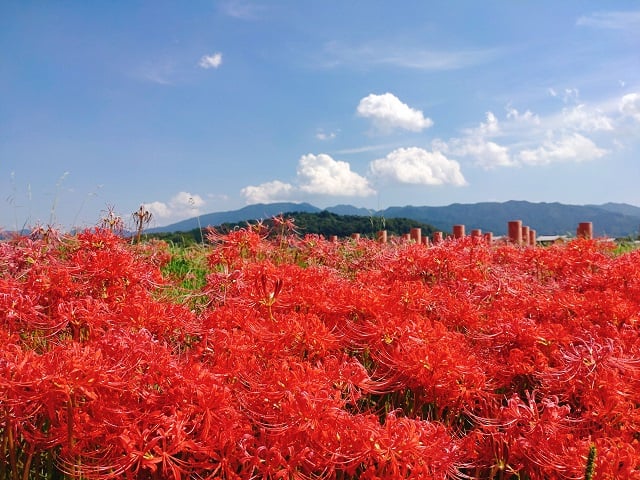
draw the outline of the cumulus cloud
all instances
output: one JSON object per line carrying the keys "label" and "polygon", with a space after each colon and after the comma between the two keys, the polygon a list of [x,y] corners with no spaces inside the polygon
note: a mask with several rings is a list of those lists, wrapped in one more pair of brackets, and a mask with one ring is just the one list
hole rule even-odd
{"label": "cumulus cloud", "polygon": [[215,69],[219,67],[222,63],[222,53],[218,52],[210,55],[206,55],[202,56],[200,60],[198,65],[202,68],[207,69],[211,69],[211,68]]}
{"label": "cumulus cloud", "polygon": [[256,186],[248,186],[242,189],[241,192],[247,203],[263,203],[290,200],[297,195],[311,194],[316,195],[361,197],[375,194],[375,191],[365,177],[359,175],[351,170],[349,163],[336,160],[326,154],[308,154],[302,156],[298,163],[296,180],[294,184],[286,183],[276,180]]}
{"label": "cumulus cloud", "polygon": [[623,96],[620,102],[619,109],[624,116],[628,116],[633,118],[638,121],[640,121],[640,93],[631,93]]}
{"label": "cumulus cloud", "polygon": [[516,165],[509,155],[509,149],[492,141],[489,141],[482,138],[470,138],[459,142],[453,151],[458,155],[472,157],[476,165],[488,170],[497,167],[507,167]]}
{"label": "cumulus cloud", "polygon": [[144,204],[145,208],[152,213],[155,218],[159,220],[172,219],[188,216],[195,216],[201,214],[201,208],[207,204],[200,195],[188,193],[183,191],[176,194],[168,202],[156,201]]}
{"label": "cumulus cloud", "polygon": [[456,161],[448,159],[445,155],[438,151],[432,152],[416,147],[400,148],[393,151],[383,158],[375,160],[370,163],[370,171],[373,176],[400,183],[430,185],[438,185],[449,184],[459,186],[467,185],[467,183],[461,172],[460,165]]}
{"label": "cumulus cloud", "polygon": [[518,158],[523,164],[532,165],[545,165],[555,162],[561,162],[568,161],[581,162],[590,160],[601,157],[608,152],[600,148],[591,140],[578,133],[574,133],[564,136],[557,141],[549,140],[539,147],[535,149],[525,149],[520,152]]}
{"label": "cumulus cloud", "polygon": [[[509,153],[509,149],[489,139],[502,134],[502,129],[500,123],[495,115],[490,111],[486,113],[486,121],[480,123],[478,127],[464,130],[464,136],[460,138],[454,138],[445,143],[440,140],[434,143],[440,150],[451,153],[456,156],[469,157],[473,159],[474,164],[488,170],[493,168],[513,166],[516,164],[512,159]],[[530,111],[522,115],[516,110],[512,108],[507,115],[514,119],[534,121],[535,117]]]}
{"label": "cumulus cloud", "polygon": [[[462,157],[469,158],[475,165],[488,170],[499,167],[532,166],[546,165],[556,162],[583,162],[599,158],[607,154],[609,150],[599,147],[589,135],[597,133],[599,141],[604,138],[603,133],[615,131],[618,118],[622,115],[633,116],[637,113],[640,120],[640,95],[631,94],[624,97],[619,103],[608,101],[593,107],[583,103],[564,108],[542,118],[526,109],[523,114],[508,104],[504,121],[500,121],[492,112],[487,112],[485,120],[476,127],[463,130],[463,135],[445,141],[439,140],[432,142],[433,147],[455,158]],[[565,94],[574,99],[578,98],[578,89],[566,89]],[[613,105],[619,105],[617,116]]]}
{"label": "cumulus cloud", "polygon": [[297,172],[301,191],[314,194],[342,196],[367,196],[375,193],[367,179],[352,171],[348,162],[334,160],[330,155],[322,154],[316,155],[308,154],[300,158]]}
{"label": "cumulus cloud", "polygon": [[506,110],[507,110],[507,119],[516,121],[517,122],[529,122],[535,125],[540,125],[540,119],[538,115],[534,114],[529,110],[527,110],[523,113],[521,113],[516,109],[509,105]]}
{"label": "cumulus cloud", "polygon": [[640,92],[628,93],[622,96],[603,98],[594,103],[579,101],[580,95],[577,88],[567,88],[562,90],[549,89],[549,94],[563,101],[556,109],[540,116],[528,110],[519,111],[509,103],[504,118],[499,118],[491,112],[487,112],[485,119],[473,128],[462,129],[461,135],[447,139],[436,139],[431,142],[432,148],[443,153],[452,159],[468,161],[479,167],[486,169],[505,167],[540,166],[563,162],[579,163],[598,159],[623,145],[623,138],[636,132],[630,128],[629,122],[640,122]]}
{"label": "cumulus cloud", "polygon": [[171,210],[167,204],[163,202],[157,201],[153,201],[155,202],[147,203],[143,204],[146,210],[152,213],[153,216],[157,218],[167,218],[171,216]]}
{"label": "cumulus cloud", "polygon": [[500,133],[500,128],[499,123],[497,117],[490,111],[486,113],[486,123],[480,123],[478,130],[478,134],[483,136],[488,135],[494,135]]}
{"label": "cumulus cloud", "polygon": [[371,94],[361,99],[357,108],[357,114],[362,117],[371,119],[376,127],[383,133],[389,133],[395,129],[403,129],[416,132],[419,132],[433,125],[433,121],[429,118],[424,117],[423,112],[412,108],[398,99],[396,96],[390,93],[386,93],[381,95]]}
{"label": "cumulus cloud", "polygon": [[588,109],[583,103],[571,109],[564,109],[562,113],[564,118],[565,125],[578,130],[587,132],[591,132],[600,130],[605,131],[609,131],[613,130],[612,120],[601,111]]}
{"label": "cumulus cloud", "polygon": [[249,186],[245,187],[241,190],[241,194],[244,196],[247,203],[268,203],[289,200],[295,189],[293,185],[276,180],[255,186]]}

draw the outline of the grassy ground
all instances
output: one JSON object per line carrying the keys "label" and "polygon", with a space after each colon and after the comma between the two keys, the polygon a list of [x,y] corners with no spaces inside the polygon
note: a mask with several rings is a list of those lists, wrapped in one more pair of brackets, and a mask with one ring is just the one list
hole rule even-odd
{"label": "grassy ground", "polygon": [[169,261],[162,267],[162,273],[169,282],[171,286],[162,291],[175,301],[188,304],[191,308],[196,309],[206,303],[206,297],[200,293],[206,282],[206,278],[209,271],[206,255],[208,250],[201,245],[197,244],[185,247],[179,246],[169,246],[168,249],[171,256]]}

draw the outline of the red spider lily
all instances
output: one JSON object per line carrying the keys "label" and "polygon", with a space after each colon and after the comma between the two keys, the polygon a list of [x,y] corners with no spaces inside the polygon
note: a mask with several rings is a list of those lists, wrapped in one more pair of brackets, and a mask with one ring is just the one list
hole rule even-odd
{"label": "red spider lily", "polygon": [[535,393],[528,395],[526,404],[517,395],[509,399],[506,406],[501,408],[496,418],[491,420],[487,419],[474,418],[481,426],[479,441],[480,448],[489,448],[481,456],[486,459],[493,458],[493,463],[482,468],[490,469],[490,479],[500,471],[516,476],[525,471],[529,476],[537,475],[541,478],[583,478],[583,465],[579,458],[588,450],[588,441],[576,439],[572,432],[580,421],[572,416],[568,405],[559,406],[557,398],[546,398],[535,400]]}
{"label": "red spider lily", "polygon": [[640,370],[638,253],[614,255],[607,244],[581,240],[549,248],[489,246],[464,237],[429,248],[411,243],[361,241],[332,243],[314,235],[301,238],[286,230],[271,235],[264,225],[211,236],[210,273],[204,292],[212,301],[195,312],[164,297],[162,287],[172,280],[160,277],[163,245],[129,245],[107,230],[90,230],[69,238],[46,232],[0,244],[0,478],[27,477],[44,469],[77,478],[166,478],[287,479],[426,478],[523,479],[584,478],[588,455],[595,451],[595,478],[638,478],[640,451]]}

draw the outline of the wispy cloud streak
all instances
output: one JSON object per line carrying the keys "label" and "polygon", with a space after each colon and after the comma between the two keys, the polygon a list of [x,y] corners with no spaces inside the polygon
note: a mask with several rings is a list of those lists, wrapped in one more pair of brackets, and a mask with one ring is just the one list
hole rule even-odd
{"label": "wispy cloud streak", "polygon": [[322,65],[327,68],[344,67],[362,68],[391,67],[430,71],[441,71],[461,69],[491,61],[502,54],[502,50],[494,48],[481,49],[447,50],[427,49],[403,45],[389,45],[378,43],[372,43],[357,45],[345,45],[334,41],[325,45]]}
{"label": "wispy cloud streak", "polygon": [[598,28],[602,29],[629,30],[634,29],[636,32],[640,27],[640,10],[636,11],[629,11],[625,12],[621,11],[597,12],[590,15],[579,17],[576,22],[576,25],[586,27]]}

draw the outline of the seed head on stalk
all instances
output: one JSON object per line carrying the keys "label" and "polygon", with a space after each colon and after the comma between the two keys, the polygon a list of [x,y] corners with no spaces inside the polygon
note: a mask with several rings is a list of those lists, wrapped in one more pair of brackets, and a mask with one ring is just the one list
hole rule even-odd
{"label": "seed head on stalk", "polygon": [[136,237],[136,242],[139,243],[144,226],[149,224],[151,221],[153,216],[151,212],[146,209],[144,205],[141,205],[137,211],[132,214],[136,227],[137,232]]}

